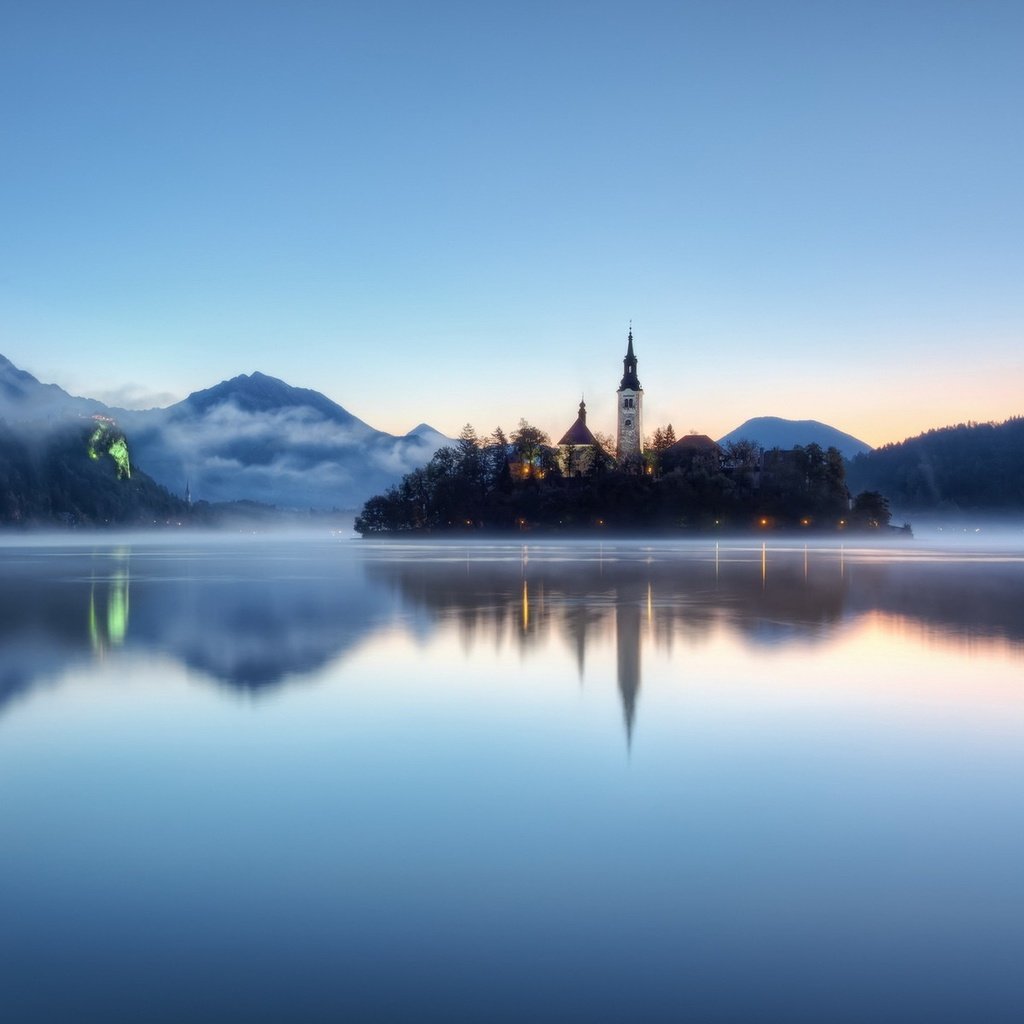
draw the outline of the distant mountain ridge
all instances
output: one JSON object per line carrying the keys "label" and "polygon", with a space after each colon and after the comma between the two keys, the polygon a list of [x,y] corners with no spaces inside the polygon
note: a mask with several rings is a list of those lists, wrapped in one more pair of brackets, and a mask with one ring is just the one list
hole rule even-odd
{"label": "distant mountain ridge", "polygon": [[88,415],[110,411],[103,403],[90,399],[73,396],[55,384],[43,384],[31,374],[17,367],[4,356],[0,354],[0,416],[13,423],[29,420],[42,421],[78,414]]}
{"label": "distant mountain ridge", "polygon": [[144,410],[115,409],[93,399],[74,397],[54,384],[44,384],[0,355],[0,416],[13,426],[53,426],[72,418],[99,414],[113,417],[129,436],[133,458],[153,479],[181,497],[189,490],[193,499],[220,502],[248,499],[287,508],[354,508],[424,462],[451,440],[425,423],[400,437],[373,428],[318,391],[295,387],[263,373],[243,374],[192,394],[170,407]]}
{"label": "distant mountain ridge", "polygon": [[256,371],[251,374],[242,374],[206,389],[192,393],[181,402],[167,409],[201,414],[220,404],[231,401],[241,410],[249,412],[268,412],[296,406],[308,407],[335,421],[360,425],[371,433],[373,428],[321,393],[311,389],[294,387],[277,378]]}
{"label": "distant mountain ridge", "polygon": [[763,416],[749,419],[729,433],[720,438],[718,443],[723,444],[740,440],[752,440],[765,449],[777,448],[790,449],[799,445],[805,447],[813,443],[825,449],[835,447],[849,460],[860,454],[871,450],[871,446],[865,442],[832,426],[813,420],[793,420],[770,416]]}

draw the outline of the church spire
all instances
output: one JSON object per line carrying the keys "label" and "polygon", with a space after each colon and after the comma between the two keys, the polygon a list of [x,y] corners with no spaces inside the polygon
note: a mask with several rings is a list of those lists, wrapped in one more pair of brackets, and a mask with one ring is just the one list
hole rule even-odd
{"label": "church spire", "polygon": [[623,376],[618,390],[622,391],[627,389],[635,391],[641,390],[641,386],[637,376],[637,360],[634,351],[632,330],[630,322],[626,355],[623,360],[624,368]]}

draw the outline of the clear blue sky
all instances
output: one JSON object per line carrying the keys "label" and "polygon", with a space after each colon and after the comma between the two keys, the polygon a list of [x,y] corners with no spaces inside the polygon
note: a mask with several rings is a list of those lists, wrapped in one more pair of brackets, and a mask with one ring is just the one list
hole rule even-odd
{"label": "clear blue sky", "polygon": [[594,428],[610,431],[627,325],[633,319],[648,429],[667,422],[719,436],[753,414],[821,418],[876,444],[960,419],[1000,419],[1024,409],[1024,2],[860,2],[542,3],[114,2],[4,3],[0,49],[0,352],[31,372],[76,392],[152,405],[255,369],[322,391],[377,427],[401,433],[423,419],[448,432],[515,425],[520,415],[560,434],[585,391]]}

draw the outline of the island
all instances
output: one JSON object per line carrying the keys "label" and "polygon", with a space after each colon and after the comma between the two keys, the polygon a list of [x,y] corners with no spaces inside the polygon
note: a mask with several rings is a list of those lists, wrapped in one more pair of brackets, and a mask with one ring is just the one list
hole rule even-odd
{"label": "island", "polygon": [[866,490],[852,498],[846,483],[846,463],[839,449],[814,444],[766,451],[752,441],[742,439],[719,445],[706,435],[693,433],[677,438],[671,424],[657,428],[648,439],[643,432],[643,391],[638,378],[633,336],[630,328],[617,397],[618,424],[616,442],[590,431],[585,401],[581,399],[576,419],[555,445],[545,433],[524,419],[510,436],[499,428],[482,440],[468,423],[456,444],[439,449],[426,466],[406,474],[398,484],[366,501],[353,526],[362,536],[481,531],[500,533],[519,531],[579,533],[601,530],[637,533],[695,531],[739,532],[768,530],[910,532],[909,525],[894,531],[889,503],[880,492]]}

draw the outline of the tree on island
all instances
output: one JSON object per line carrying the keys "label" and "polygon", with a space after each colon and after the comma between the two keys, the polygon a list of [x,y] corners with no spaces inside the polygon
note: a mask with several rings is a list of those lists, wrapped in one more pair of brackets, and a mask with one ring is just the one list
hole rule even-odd
{"label": "tree on island", "polygon": [[675,443],[676,439],[673,427],[670,423],[666,428],[659,427],[645,440],[644,451],[645,467],[647,472],[656,475],[661,471],[662,463],[661,456],[665,450]]}
{"label": "tree on island", "polygon": [[864,491],[857,495],[853,502],[850,514],[850,522],[856,526],[872,529],[889,527],[891,517],[891,512],[889,502],[879,491]]}
{"label": "tree on island", "polygon": [[826,452],[817,443],[788,450],[772,449],[763,454],[759,502],[763,514],[782,521],[811,525],[818,521],[834,522],[845,517],[849,507],[849,495],[845,482],[845,465],[839,449],[829,448]]}
{"label": "tree on island", "polygon": [[550,474],[559,473],[557,450],[552,448],[549,436],[539,428],[532,425],[524,418],[520,420],[518,428],[511,436],[511,446],[523,476],[541,479]]}
{"label": "tree on island", "polygon": [[664,428],[659,427],[655,429],[653,433],[645,442],[645,449],[658,453],[662,452],[676,442],[677,439],[671,422]]}

